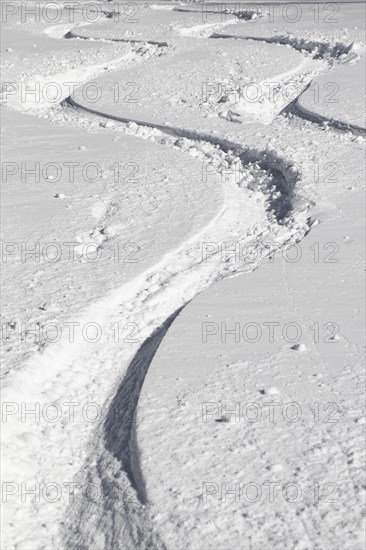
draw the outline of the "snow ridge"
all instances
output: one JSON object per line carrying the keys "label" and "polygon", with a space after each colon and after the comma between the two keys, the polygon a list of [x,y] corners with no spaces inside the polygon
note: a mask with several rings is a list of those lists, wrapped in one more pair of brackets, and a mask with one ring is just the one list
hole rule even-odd
{"label": "snow ridge", "polygon": [[141,40],[129,38],[124,39],[122,38],[96,38],[84,36],[76,32],[75,29],[73,29],[66,32],[63,37],[66,39],[78,39],[82,40],[95,41],[95,40],[106,43],[117,42],[136,44],[140,43],[154,45],[163,48],[167,47],[168,43],[164,41],[163,42],[159,41],[149,40]]}
{"label": "snow ridge", "polygon": [[305,38],[300,38],[290,34],[286,35],[269,37],[260,37],[247,35],[243,36],[218,33],[213,33],[209,38],[220,39],[228,39],[249,40],[277,44],[285,46],[289,46],[303,53],[306,52],[311,54],[314,59],[319,59],[328,60],[330,63],[340,59],[344,60],[351,52],[354,45],[340,42],[319,41]]}

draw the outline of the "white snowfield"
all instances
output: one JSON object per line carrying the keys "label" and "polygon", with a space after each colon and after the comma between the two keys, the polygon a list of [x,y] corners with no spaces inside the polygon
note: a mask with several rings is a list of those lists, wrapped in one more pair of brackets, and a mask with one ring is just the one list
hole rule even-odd
{"label": "white snowfield", "polygon": [[79,549],[108,550],[186,549],[359,550],[364,547],[364,370],[363,361],[364,291],[365,7],[361,2],[274,4],[155,1],[151,2],[3,2],[2,173],[2,284],[2,548],[20,550]]}

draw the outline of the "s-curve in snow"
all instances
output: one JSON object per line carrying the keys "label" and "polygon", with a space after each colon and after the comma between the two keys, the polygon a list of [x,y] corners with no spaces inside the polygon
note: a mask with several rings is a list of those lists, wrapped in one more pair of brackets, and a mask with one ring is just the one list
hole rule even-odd
{"label": "s-curve in snow", "polygon": [[364,5],[353,2],[249,5],[179,1],[131,2],[25,2],[4,3],[2,206],[3,210],[2,399],[2,528],[4,548],[17,550],[84,549],[111,550],[217,549],[270,550],[336,547],[361,550],[363,466],[361,454],[362,406],[362,267],[365,121],[364,116]]}

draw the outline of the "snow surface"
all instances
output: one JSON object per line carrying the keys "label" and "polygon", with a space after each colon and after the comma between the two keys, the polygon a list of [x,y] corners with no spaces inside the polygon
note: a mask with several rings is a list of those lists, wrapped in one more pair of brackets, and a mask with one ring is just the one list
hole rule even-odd
{"label": "snow surface", "polygon": [[[294,23],[284,3],[262,2],[260,13],[246,5],[157,1],[136,3],[78,2],[71,14],[66,2],[53,3],[54,22],[41,11],[47,3],[26,2],[42,16],[25,15],[22,1],[4,8],[2,122],[3,154],[2,209],[3,270],[2,331],[3,548],[20,550],[74,548],[113,549],[258,549],[363,548],[364,471],[362,458],[364,421],[362,329],[363,325],[364,155],[365,136],[364,99],[365,6],[361,3],[301,3],[301,17]],[[301,408],[301,418],[294,422],[280,416],[254,423],[229,411],[253,403],[266,413],[270,401],[280,410],[291,403]],[[262,330],[258,342],[227,334],[236,322],[240,329],[250,322]],[[249,482],[261,488],[261,498],[253,503],[242,488]],[[300,499],[284,499],[282,488],[289,483],[302,490]],[[289,322],[301,329],[301,337],[292,339],[282,332]],[[269,339],[267,325],[273,322],[280,329]],[[94,163],[98,177],[85,170]],[[270,499],[267,484],[276,483]],[[260,91],[254,100],[249,91]]]}

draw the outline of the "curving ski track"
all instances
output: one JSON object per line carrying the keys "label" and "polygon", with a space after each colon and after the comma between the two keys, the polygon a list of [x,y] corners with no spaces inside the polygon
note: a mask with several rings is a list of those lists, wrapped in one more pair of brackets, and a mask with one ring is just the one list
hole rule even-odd
{"label": "curving ski track", "polygon": [[[156,351],[174,319],[187,302],[217,279],[231,273],[234,269],[230,264],[212,273],[196,255],[199,235],[168,254],[158,265],[153,266],[135,280],[118,289],[107,303],[103,302],[104,309],[101,319],[110,322],[110,314],[123,299],[133,304],[132,310],[143,315],[143,323],[147,327],[145,340],[129,361],[121,380],[114,383],[114,389],[107,401],[109,405],[102,424],[92,435],[89,443],[86,461],[76,477],[85,486],[92,480],[99,480],[102,498],[87,503],[82,499],[77,499],[66,512],[60,533],[64,547],[83,549],[94,547],[117,550],[154,548],[163,550],[164,546],[154,528],[149,513],[142,475],[139,469],[138,450],[135,440],[134,415],[145,376]],[[291,213],[296,204],[296,184],[299,178],[298,173],[293,180],[288,180],[285,163],[274,154],[246,148],[242,145],[199,133],[164,125],[156,125],[120,116],[108,116],[104,113],[78,105],[71,96],[63,102],[63,108],[80,110],[95,116],[112,119],[123,124],[133,121],[136,125],[158,130],[174,138],[184,138],[193,142],[204,141],[218,148],[223,157],[232,151],[243,166],[253,163],[257,163],[259,180],[261,170],[270,173],[276,188],[276,194],[262,186],[270,225],[283,230],[282,245],[291,240],[300,240],[309,229],[305,214],[302,228],[296,230],[291,227]],[[60,343],[60,351],[66,352],[66,359],[59,364],[59,370],[70,367],[75,359],[86,359],[85,350],[81,347],[67,350],[67,343]],[[200,233],[207,234],[214,225],[219,231],[225,228],[225,213],[230,205],[226,203],[218,214]],[[152,273],[156,274],[162,289],[146,294],[147,282]],[[185,274],[194,271],[195,288],[185,289]],[[283,112],[296,112],[296,103],[292,102]],[[68,39],[79,37],[70,30],[64,37]],[[335,121],[333,126],[339,130],[347,131]],[[161,305],[159,313],[149,303]],[[147,42],[159,46],[167,46],[167,43]],[[356,127],[351,129],[356,132],[366,130]],[[163,293],[163,297],[156,299],[157,292]],[[42,361],[47,365],[47,351]],[[100,367],[97,357],[95,371]],[[95,304],[93,309],[98,310],[100,304]],[[126,315],[127,321],[133,315]],[[140,42],[128,40],[115,41]],[[254,263],[249,269],[256,268]]]}
{"label": "curving ski track", "polygon": [[282,111],[281,114],[288,115],[292,115],[320,126],[323,128],[326,127],[339,132],[366,137],[366,128],[356,125],[346,123],[339,120],[331,119],[313,111],[306,109],[300,105],[298,100],[300,96],[299,96]]}
{"label": "curving ski track", "polygon": [[[93,453],[98,447],[100,460],[103,465],[95,475],[105,480],[107,469],[112,466],[111,455],[119,461],[121,469],[125,474],[140,503],[128,501],[124,503],[125,516],[121,523],[129,525],[129,529],[120,531],[119,536],[113,536],[105,547],[113,549],[136,547],[141,548],[164,548],[163,543],[155,533],[146,509],[147,499],[145,492],[142,473],[139,468],[138,449],[136,444],[133,420],[143,382],[153,357],[170,325],[184,304],[169,317],[143,344],[130,364],[111,406],[103,427],[103,435],[98,434]],[[296,180],[291,182],[287,181],[283,171],[282,161],[267,153],[251,150],[245,150],[242,145],[201,133],[165,125],[159,125],[127,117],[107,115],[103,112],[80,105],[70,96],[64,102],[64,107],[71,107],[99,117],[113,120],[124,124],[132,122],[140,126],[159,130],[165,134],[194,141],[204,141],[217,146],[225,153],[233,150],[243,164],[257,162],[261,169],[271,171],[275,175],[276,186],[280,191],[280,198],[270,204],[269,209],[274,213],[278,224],[290,213]],[[317,55],[322,56],[326,53],[332,55],[336,60],[341,53],[349,53],[353,45],[329,51],[326,47],[322,50],[317,49]],[[115,506],[110,497],[111,485],[102,482],[105,511]],[[79,504],[77,526],[85,525],[90,515],[90,511]],[[71,527],[77,525],[73,522],[65,527],[64,533],[68,544],[76,541],[69,535]],[[131,522],[138,526],[139,536],[131,527]],[[88,545],[93,544],[93,539],[88,538],[88,534],[84,532]],[[77,37],[75,33],[69,32],[66,38]],[[116,420],[115,413],[116,408],[122,412]],[[294,46],[297,50],[306,49],[301,42],[301,47]],[[129,492],[124,485],[123,495]],[[111,532],[115,530],[116,524],[111,525]],[[136,517],[136,506],[140,508]],[[308,51],[314,51],[309,45]],[[110,466],[106,467],[105,459]],[[74,515],[74,509],[69,516]],[[84,473],[84,483],[86,478]]]}
{"label": "curving ski track", "polygon": [[[353,44],[346,44],[339,42],[333,44],[310,40],[302,39],[286,35],[284,36],[276,36],[269,38],[246,35],[242,36],[220,33],[213,33],[209,38],[218,39],[230,39],[254,41],[289,46],[302,53],[306,52],[311,55],[314,60],[327,60],[330,70],[342,57],[346,56],[347,63],[347,56],[352,60],[352,52]],[[298,100],[301,96],[311,85],[312,80],[292,102],[283,109],[280,114],[286,115],[290,114],[324,127],[330,128],[336,131],[347,133],[351,133],[362,136],[366,136],[366,128],[326,117],[310,110],[301,107]]]}

